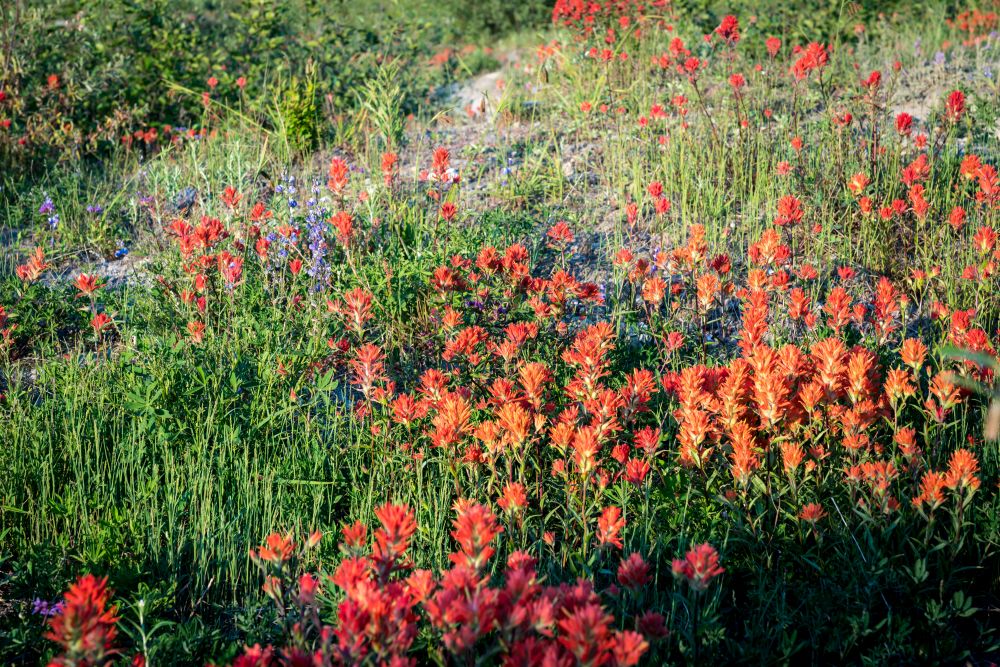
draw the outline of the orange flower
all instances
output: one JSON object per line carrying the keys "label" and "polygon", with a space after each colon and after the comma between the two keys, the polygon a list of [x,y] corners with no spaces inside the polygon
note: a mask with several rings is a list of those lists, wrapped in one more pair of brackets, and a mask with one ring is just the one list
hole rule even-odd
{"label": "orange flower", "polygon": [[596,465],[596,458],[600,448],[596,428],[588,426],[577,430],[573,439],[572,444],[574,451],[574,460],[578,469],[582,475],[586,475],[590,473]]}
{"label": "orange flower", "polygon": [[395,176],[396,166],[398,162],[398,155],[393,152],[386,152],[382,154],[381,161],[381,170],[385,187],[391,187],[394,176]]}
{"label": "orange flower", "polygon": [[199,321],[192,321],[187,323],[186,327],[193,342],[197,344],[203,342],[204,333],[206,328],[204,323]]}
{"label": "orange flower", "polygon": [[457,393],[450,393],[442,397],[437,407],[438,413],[431,419],[434,430],[432,434],[432,442],[435,447],[442,447],[451,445],[460,441],[463,437],[471,432],[470,422],[471,418],[471,409],[467,400]]}
{"label": "orange flower", "polygon": [[712,305],[720,289],[720,281],[715,273],[706,273],[698,278],[697,283],[697,297],[698,305],[702,312],[707,311]]}
{"label": "orange flower", "polygon": [[794,288],[788,293],[789,301],[788,315],[792,320],[802,320],[810,311],[811,299],[806,294],[802,288]]}
{"label": "orange flower", "polygon": [[348,182],[349,169],[346,163],[342,159],[334,157],[331,161],[328,173],[328,188],[337,195],[341,195]]}
{"label": "orange flower", "polygon": [[811,355],[816,367],[816,378],[829,395],[836,396],[841,392],[843,387],[844,361],[847,351],[842,341],[837,338],[828,338],[811,345]]}
{"label": "orange flower", "polygon": [[802,520],[806,521],[814,525],[827,515],[827,514],[819,503],[810,503],[803,506],[798,516]]}
{"label": "orange flower", "polygon": [[291,534],[282,535],[278,533],[272,533],[266,539],[265,545],[260,546],[256,550],[251,552],[251,556],[256,559],[277,565],[283,564],[291,558],[296,546],[292,538]]}
{"label": "orange flower", "polygon": [[940,371],[931,381],[929,390],[933,398],[929,397],[925,402],[925,406],[938,421],[943,421],[952,408],[958,405],[961,401],[960,389],[950,380],[948,374]]}
{"label": "orange flower", "polygon": [[551,379],[551,374],[548,368],[544,363],[538,362],[529,362],[521,366],[518,370],[518,378],[525,397],[532,407],[536,409],[541,408],[545,386]]}
{"label": "orange flower", "polygon": [[749,355],[757,346],[761,345],[768,330],[768,316],[769,310],[767,293],[761,289],[755,289],[748,294],[743,306],[742,329],[740,336],[740,347],[745,355]]}
{"label": "orange flower", "polygon": [[664,280],[658,276],[653,276],[646,280],[643,285],[642,294],[643,300],[653,305],[659,305],[664,299],[666,288],[666,284]]}
{"label": "orange flower", "polygon": [[338,242],[345,247],[349,247],[353,234],[353,222],[350,214],[344,211],[340,211],[332,216],[329,221],[333,225],[337,232]]}
{"label": "orange flower", "polygon": [[507,433],[504,439],[509,446],[518,447],[527,440],[528,432],[532,421],[530,413],[515,403],[506,403],[496,413],[497,424]]}
{"label": "orange flower", "polygon": [[856,196],[860,195],[870,183],[870,179],[866,174],[859,172],[852,177],[848,183],[848,189]]}
{"label": "orange flower", "polygon": [[678,455],[682,465],[701,468],[711,455],[714,450],[714,446],[704,447],[703,445],[710,439],[714,439],[716,431],[710,420],[710,415],[703,410],[690,410],[684,415],[684,419],[679,425],[678,441],[679,445]]}
{"label": "orange flower", "polygon": [[745,487],[749,482],[751,473],[761,465],[756,453],[754,435],[750,427],[744,422],[740,421],[735,424],[729,435],[732,448],[730,455],[731,465],[731,471],[736,482]]}
{"label": "orange flower", "polygon": [[916,441],[916,433],[913,428],[905,427],[899,429],[894,435],[894,440],[904,457],[913,458],[920,455],[921,451]]}
{"label": "orange flower", "polygon": [[975,456],[969,451],[965,449],[957,449],[952,455],[949,461],[949,468],[944,478],[944,483],[949,489],[958,490],[968,489],[973,491],[979,488],[980,480],[975,474],[979,469],[979,465]]}
{"label": "orange flower", "polygon": [[549,240],[549,246],[555,249],[564,249],[574,242],[574,234],[566,221],[559,221],[549,229],[546,235]]}
{"label": "orange flower", "polygon": [[927,352],[927,347],[918,339],[909,338],[902,342],[901,356],[903,363],[912,368],[914,373],[918,373],[924,362]]}
{"label": "orange flower", "polygon": [[103,286],[99,281],[98,276],[82,273],[77,276],[73,284],[79,289],[78,297],[89,296],[99,289]]}
{"label": "orange flower", "polygon": [[838,336],[841,330],[852,321],[851,302],[851,298],[843,287],[837,286],[831,290],[827,297],[827,301],[823,308],[827,316],[827,322],[834,330]]}
{"label": "orange flower", "polygon": [[888,372],[884,386],[884,391],[891,401],[896,402],[903,398],[912,397],[916,391],[916,387],[911,383],[912,377],[909,371],[901,369],[893,369]]}
{"label": "orange flower", "polygon": [[848,359],[846,376],[847,382],[847,393],[853,403],[857,403],[865,397],[872,395],[875,391],[872,379],[877,365],[877,360],[873,352],[863,348],[856,348],[850,355]]}
{"label": "orange flower", "polygon": [[926,471],[922,477],[920,484],[920,494],[912,499],[912,503],[915,507],[920,508],[926,504],[932,511],[940,506],[945,500],[943,492],[946,483],[945,476],[933,471]]}
{"label": "orange flower", "polygon": [[20,265],[16,267],[16,274],[24,283],[32,283],[37,281],[41,275],[49,266],[45,261],[44,250],[40,247],[36,247],[33,253],[25,264]]}
{"label": "orange flower", "polygon": [[788,441],[780,443],[780,449],[782,457],[783,467],[787,475],[793,474],[805,458],[805,453],[801,445],[797,443]]}

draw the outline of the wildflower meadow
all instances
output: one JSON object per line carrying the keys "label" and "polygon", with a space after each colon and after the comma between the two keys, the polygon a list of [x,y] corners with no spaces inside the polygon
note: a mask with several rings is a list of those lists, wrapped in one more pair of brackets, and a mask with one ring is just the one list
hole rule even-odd
{"label": "wildflower meadow", "polygon": [[994,665],[1000,650],[1000,2],[701,0],[331,0],[149,0],[6,0],[0,14],[0,664],[88,667],[115,665],[310,666]]}

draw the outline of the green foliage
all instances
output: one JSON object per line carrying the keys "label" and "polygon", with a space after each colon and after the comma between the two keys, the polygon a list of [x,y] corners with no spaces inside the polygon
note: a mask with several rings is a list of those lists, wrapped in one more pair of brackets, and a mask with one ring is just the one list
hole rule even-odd
{"label": "green foliage", "polygon": [[477,35],[498,36],[521,30],[531,30],[544,27],[551,19],[553,3],[548,0],[525,0],[518,2],[512,2],[508,0],[482,0],[478,2],[464,2],[460,0],[445,0],[444,5],[454,16],[460,33],[466,35]]}
{"label": "green foliage", "polygon": [[381,65],[374,76],[357,91],[359,105],[363,111],[357,121],[361,126],[370,125],[376,136],[375,149],[383,151],[398,150],[404,128],[403,104],[404,100],[403,89],[399,81],[401,70],[396,62]]}
{"label": "green foliage", "polygon": [[359,100],[357,93],[388,62],[395,62],[399,101],[411,113],[435,88],[451,80],[459,63],[452,59],[431,67],[431,56],[466,35],[441,8],[420,2],[388,3],[380,9],[348,0],[326,3],[304,0],[278,4],[261,0],[223,0],[217,3],[194,0],[137,2],[130,0],[18,0],[0,9],[0,37],[4,45],[0,62],[0,88],[8,99],[0,104],[0,120],[11,119],[11,129],[0,132],[0,167],[16,169],[22,178],[41,173],[55,162],[107,154],[135,131],[168,126],[197,127],[210,123],[200,93],[209,92],[213,100],[267,117],[277,101],[290,132],[289,143],[298,150],[307,150],[328,132],[322,124],[354,109]]}
{"label": "green foliage", "polygon": [[[706,35],[714,29],[725,15],[736,15],[743,21],[744,31],[756,37],[744,47],[761,57],[765,55],[763,37],[775,36],[790,44],[804,44],[814,41],[832,44],[851,43],[876,37],[886,40],[899,38],[901,42],[912,48],[912,43],[906,44],[906,38],[919,32],[926,36],[928,31],[939,30],[943,27],[944,16],[942,3],[911,3],[898,0],[883,1],[875,0],[810,1],[790,3],[779,0],[678,0],[670,4],[673,11],[698,25]],[[860,25],[865,30],[860,33],[855,29]]]}
{"label": "green foliage", "polygon": [[311,80],[301,80],[294,76],[283,89],[278,100],[280,119],[279,128],[284,139],[294,152],[303,154],[316,148],[320,139],[320,116],[315,83]]}

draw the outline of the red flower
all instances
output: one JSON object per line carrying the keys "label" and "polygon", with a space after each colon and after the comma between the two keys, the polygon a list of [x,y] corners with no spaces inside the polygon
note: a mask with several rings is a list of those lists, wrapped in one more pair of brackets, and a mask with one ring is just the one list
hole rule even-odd
{"label": "red flower", "polygon": [[777,205],[777,215],[773,223],[779,226],[793,225],[801,222],[804,214],[801,202],[793,196],[789,195],[780,198]]}
{"label": "red flower", "polygon": [[768,53],[771,58],[774,58],[780,50],[782,44],[780,39],[772,36],[766,39],[765,45]]}
{"label": "red flower", "polygon": [[625,466],[625,477],[628,482],[637,486],[641,485],[650,471],[650,464],[644,460],[633,458],[628,460]]}
{"label": "red flower", "polygon": [[236,208],[242,199],[242,195],[232,186],[226,186],[222,196],[222,200],[225,205],[232,210]]}
{"label": "red flower", "polygon": [[395,174],[396,166],[398,162],[398,155],[393,152],[384,152],[381,158],[381,170],[385,186],[390,188]]}
{"label": "red flower", "polygon": [[330,220],[337,232],[338,243],[346,247],[350,246],[351,241],[353,234],[353,222],[350,214],[341,210],[333,216]]}
{"label": "red flower", "polygon": [[278,533],[272,533],[266,539],[266,543],[250,553],[254,559],[277,565],[280,565],[288,561],[291,557],[295,550],[296,546],[292,538],[291,534],[282,535]]}
{"label": "red flower", "polygon": [[960,120],[965,110],[965,96],[960,90],[954,90],[948,97],[946,103],[946,116],[949,121],[956,123]]}
{"label": "red flower", "polygon": [[897,132],[902,135],[907,136],[911,133],[912,128],[913,118],[910,114],[903,112],[898,114],[895,120],[895,124]]}
{"label": "red flower", "polygon": [[719,559],[718,554],[714,547],[706,543],[691,548],[687,553],[684,559],[674,559],[673,564],[673,571],[675,576],[685,578],[691,587],[699,591],[705,590],[714,578],[726,571],[719,566]]}
{"label": "red flower", "polygon": [[89,574],[78,579],[66,593],[61,612],[54,616],[49,622],[50,628],[45,637],[61,646],[61,654],[48,664],[67,667],[88,666],[95,667],[109,664],[119,652],[112,647],[117,634],[117,607],[109,606],[111,592],[107,587],[107,578],[99,579]]}
{"label": "red flower", "polygon": [[527,497],[526,490],[523,484],[517,482],[508,483],[504,488],[503,493],[498,502],[498,504],[503,511],[515,514],[527,506]]}
{"label": "red flower", "polygon": [[726,43],[733,45],[739,41],[740,37],[740,28],[738,18],[732,15],[726,15],[722,20],[719,26],[715,29],[715,33],[719,35]]}
{"label": "red flower", "polygon": [[448,150],[442,146],[434,150],[432,161],[432,169],[437,180],[442,181],[446,180],[446,173],[449,167],[450,161],[450,154]]}
{"label": "red flower", "polygon": [[563,249],[573,243],[575,237],[572,230],[566,221],[559,221],[548,230],[547,236],[550,240],[550,247],[558,249]]}
{"label": "red flower", "polygon": [[802,51],[800,56],[792,66],[792,74],[797,81],[805,78],[813,71],[825,67],[828,62],[829,54],[823,45],[816,42],[811,43]]}
{"label": "red flower", "polygon": [[447,221],[451,221],[457,213],[457,208],[455,204],[451,202],[445,202],[440,208],[439,213],[442,218]]}
{"label": "red flower", "polygon": [[660,613],[652,611],[646,611],[638,620],[638,630],[645,636],[650,639],[656,640],[664,638],[669,635],[669,631],[666,626],[665,618]]}
{"label": "red flower", "polygon": [[862,86],[872,93],[876,92],[880,86],[882,78],[881,71],[876,70],[872,71],[868,79],[862,82]]}
{"label": "red flower", "polygon": [[623,545],[620,534],[625,525],[625,520],[621,518],[622,512],[620,508],[616,506],[609,506],[603,510],[601,515],[598,520],[598,530],[597,537],[600,545],[611,545],[621,549]]}
{"label": "red flower", "polygon": [[956,231],[958,231],[964,227],[966,220],[966,211],[960,206],[955,206],[949,215],[948,224]]}
{"label": "red flower", "polygon": [[631,590],[638,590],[648,583],[650,567],[644,560],[639,553],[632,553],[626,558],[622,560],[617,571],[617,581],[623,586]]}
{"label": "red flower", "polygon": [[106,313],[99,313],[93,317],[90,324],[94,331],[95,335],[99,335],[102,330],[113,323],[113,321]]}
{"label": "red flower", "polygon": [[383,526],[373,532],[372,559],[386,571],[408,550],[410,540],[417,529],[414,511],[406,505],[397,505],[386,503],[375,509],[375,515]]}
{"label": "red flower", "polygon": [[495,551],[490,545],[494,538],[504,530],[497,523],[495,515],[486,507],[480,504],[458,501],[458,512],[453,524],[452,536],[459,544],[461,552],[449,556],[453,563],[460,564],[465,564],[477,570],[481,569],[488,561]]}
{"label": "red flower", "polygon": [[560,632],[559,643],[575,657],[577,665],[601,665],[608,662],[608,653],[614,648],[615,640],[611,629],[612,617],[597,602],[590,602],[572,611],[566,618],[557,622]]}
{"label": "red flower", "polygon": [[349,171],[347,164],[341,159],[336,157],[332,159],[328,172],[328,188],[336,194],[340,195],[347,184]]}
{"label": "red flower", "polygon": [[992,252],[997,242],[997,234],[990,226],[982,226],[973,237],[972,241],[975,248],[980,254],[985,255]]}
{"label": "red flower", "polygon": [[348,362],[352,372],[351,382],[360,389],[365,396],[369,396],[375,385],[386,379],[384,361],[384,355],[381,349],[376,345],[368,343],[357,349],[354,358]]}
{"label": "red flower", "polygon": [[371,308],[373,296],[361,287],[357,287],[343,295],[343,304],[336,307],[351,329],[360,335],[364,330],[364,326],[372,317]]}
{"label": "red flower", "polygon": [[90,275],[82,273],[75,279],[74,284],[77,288],[79,290],[78,297],[89,296],[102,287],[103,287],[103,284],[99,282],[99,278],[95,275]]}

